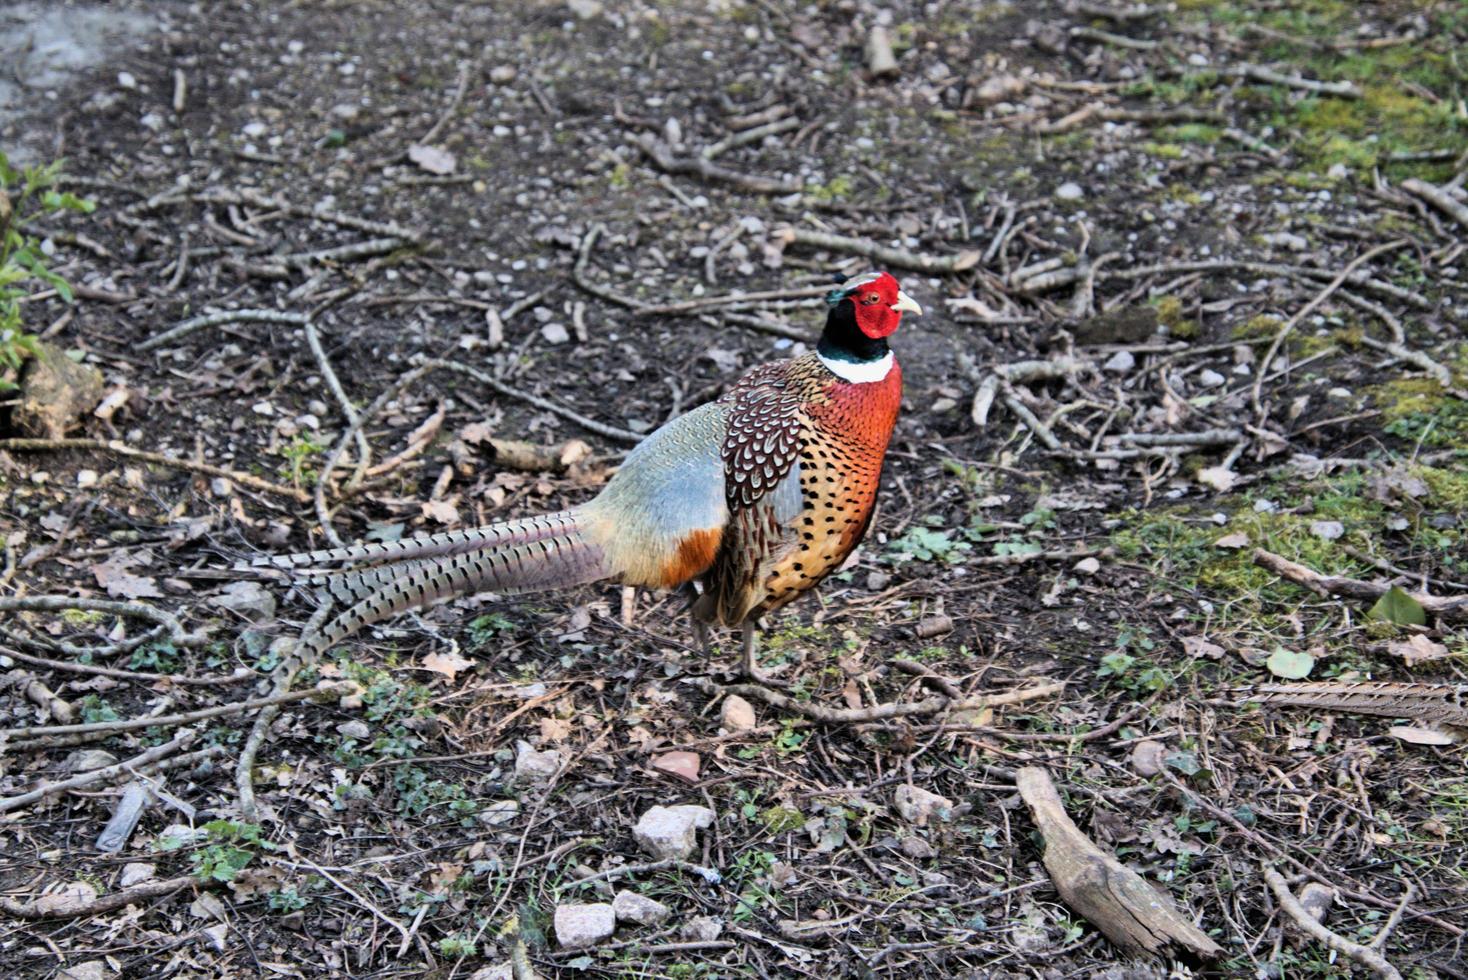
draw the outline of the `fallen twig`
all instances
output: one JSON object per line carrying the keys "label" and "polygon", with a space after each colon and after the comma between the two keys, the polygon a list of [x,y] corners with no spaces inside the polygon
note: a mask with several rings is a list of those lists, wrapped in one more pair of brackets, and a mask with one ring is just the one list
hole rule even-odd
{"label": "fallen twig", "polygon": [[47,903],[44,897],[28,902],[22,902],[6,897],[0,897],[0,910],[19,919],[38,920],[100,914],[173,894],[190,886],[200,884],[200,879],[191,874],[168,879],[149,881],[115,892],[98,896],[90,902],[66,903]]}
{"label": "fallen twig", "polygon": [[193,730],[186,730],[167,743],[153,747],[131,758],[113,765],[81,773],[60,781],[44,783],[27,792],[0,800],[0,813],[5,813],[71,790],[103,782],[158,761],[177,752],[188,745],[198,735]]}
{"label": "fallen twig", "polygon": [[1457,200],[1439,187],[1414,177],[1401,181],[1401,188],[1421,198],[1439,210],[1451,217],[1465,229],[1468,229],[1468,206]]}
{"label": "fallen twig", "polygon": [[891,702],[860,708],[830,708],[822,705],[798,701],[778,692],[759,685],[740,684],[721,686],[705,678],[690,678],[691,682],[703,689],[706,693],[735,694],[748,698],[754,698],[779,709],[791,711],[823,724],[846,724],[872,722],[891,718],[928,716],[948,711],[976,710],[988,707],[1019,703],[1053,695],[1063,690],[1065,685],[1060,682],[1047,683],[1024,689],[956,699],[946,696],[936,696],[916,702]]}
{"label": "fallen twig", "polygon": [[137,345],[136,350],[140,352],[149,351],[208,327],[237,322],[261,322],[303,325],[308,321],[307,315],[293,312],[256,309],[237,309],[206,314],[188,319],[167,330],[148,339]]}
{"label": "fallen twig", "polygon": [[[1332,596],[1374,602],[1391,589],[1392,585],[1333,575],[1324,575],[1305,566],[1263,549],[1255,549],[1253,556],[1254,563],[1323,596]],[[1450,619],[1468,618],[1468,596],[1452,597],[1441,597],[1418,592],[1408,594],[1428,613]]]}
{"label": "fallen twig", "polygon": [[1160,955],[1174,947],[1198,957],[1213,958],[1222,955],[1223,949],[1182,915],[1167,895],[1151,885],[1085,836],[1068,816],[1047,770],[1026,766],[1015,773],[1016,785],[1045,843],[1043,862],[1064,902],[1101,930],[1104,935],[1127,953]]}
{"label": "fallen twig", "polygon": [[193,676],[173,674],[138,672],[71,661],[59,661],[36,656],[11,649],[0,648],[0,654],[37,666],[59,671],[148,683],[162,683],[192,686],[225,685],[239,683],[257,678],[258,674],[243,667],[231,674]]}
{"label": "fallen twig", "polygon": [[0,439],[0,450],[41,452],[72,449],[110,452],[127,458],[168,467],[227,478],[241,485],[264,492],[302,502],[311,499],[304,491],[274,483],[250,474],[202,462],[178,458],[136,449],[117,440],[102,440],[81,438],[42,439],[26,438]]}
{"label": "fallen twig", "polygon": [[1350,81],[1325,82],[1305,78],[1297,74],[1287,76],[1262,65],[1252,64],[1243,64],[1234,67],[1225,73],[1232,76],[1271,85],[1286,87],[1321,95],[1330,95],[1348,99],[1362,99],[1362,90]]}
{"label": "fallen twig", "polygon": [[718,142],[707,146],[700,153],[705,160],[712,160],[733,148],[762,140],[766,137],[799,128],[802,124],[799,118],[792,116],[738,131]]}
{"label": "fallen twig", "polygon": [[659,169],[667,173],[696,176],[705,180],[728,183],[753,193],[781,195],[799,193],[803,188],[802,184],[793,180],[783,180],[747,175],[718,166],[702,156],[676,157],[669,147],[649,134],[640,134],[636,140],[637,144]]}
{"label": "fallen twig", "polygon": [[1285,878],[1272,866],[1265,864],[1262,868],[1264,877],[1281,908],[1299,928],[1330,948],[1363,965],[1385,980],[1401,980],[1401,974],[1374,948],[1358,944],[1341,936],[1314,919],[1291,892]]}
{"label": "fallen twig", "polygon": [[977,250],[963,250],[954,255],[936,256],[916,253],[903,249],[879,244],[868,240],[810,230],[793,226],[787,226],[774,230],[772,238],[787,245],[792,243],[852,254],[867,258],[886,266],[913,270],[936,275],[964,271],[977,265],[983,254]]}

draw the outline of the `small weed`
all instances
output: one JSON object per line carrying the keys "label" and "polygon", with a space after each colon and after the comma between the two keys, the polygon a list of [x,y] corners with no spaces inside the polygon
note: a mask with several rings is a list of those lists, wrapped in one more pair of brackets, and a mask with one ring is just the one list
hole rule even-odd
{"label": "small weed", "polygon": [[281,469],[281,476],[290,479],[293,485],[298,486],[305,480],[314,479],[314,471],[305,465],[311,458],[322,453],[326,447],[309,436],[301,433],[278,451],[286,461],[286,466]]}
{"label": "small weed", "polygon": [[438,941],[437,946],[439,953],[447,959],[462,959],[478,955],[478,947],[474,940],[470,937],[454,935],[442,938]]}
{"label": "small weed", "polygon": [[113,707],[101,696],[94,694],[87,694],[80,703],[82,719],[85,723],[91,724],[115,721],[120,717]]}

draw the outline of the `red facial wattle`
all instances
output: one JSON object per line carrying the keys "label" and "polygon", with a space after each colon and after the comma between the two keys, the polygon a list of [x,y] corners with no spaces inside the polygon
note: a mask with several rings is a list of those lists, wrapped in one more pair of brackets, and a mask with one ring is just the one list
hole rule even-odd
{"label": "red facial wattle", "polygon": [[884,338],[894,333],[900,325],[903,311],[909,311],[921,315],[921,307],[902,292],[896,279],[887,273],[882,273],[875,278],[858,286],[848,295],[854,305],[856,325],[866,336],[875,339]]}

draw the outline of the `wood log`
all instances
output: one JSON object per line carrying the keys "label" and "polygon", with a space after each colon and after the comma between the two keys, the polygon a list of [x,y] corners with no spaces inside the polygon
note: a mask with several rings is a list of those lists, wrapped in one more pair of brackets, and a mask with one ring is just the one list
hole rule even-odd
{"label": "wood log", "polygon": [[1112,943],[1131,955],[1183,953],[1200,959],[1219,957],[1224,950],[1181,913],[1171,899],[1084,835],[1066,813],[1049,773],[1041,767],[1026,767],[1016,771],[1017,788],[1045,842],[1044,864],[1065,904],[1097,927]]}

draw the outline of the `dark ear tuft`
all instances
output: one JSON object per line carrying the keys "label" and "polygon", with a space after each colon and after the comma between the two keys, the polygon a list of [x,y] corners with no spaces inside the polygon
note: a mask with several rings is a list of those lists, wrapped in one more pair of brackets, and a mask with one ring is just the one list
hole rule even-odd
{"label": "dark ear tuft", "polygon": [[849,275],[839,272],[831,272],[829,275],[829,280],[834,284],[839,285],[844,283],[851,278]]}

